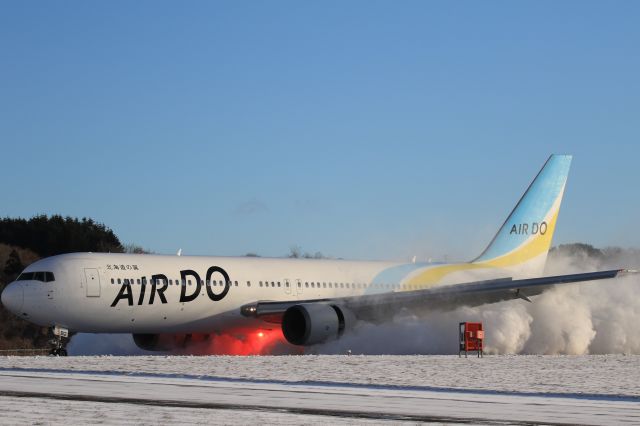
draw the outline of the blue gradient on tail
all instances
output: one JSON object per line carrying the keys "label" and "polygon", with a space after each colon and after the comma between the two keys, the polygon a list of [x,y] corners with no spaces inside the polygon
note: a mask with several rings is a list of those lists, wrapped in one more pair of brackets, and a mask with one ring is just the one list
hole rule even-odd
{"label": "blue gradient on tail", "polygon": [[488,261],[504,255],[516,249],[525,243],[530,236],[529,234],[510,233],[514,225],[517,227],[522,224],[527,224],[540,223],[547,218],[556,201],[561,195],[569,173],[572,156],[568,155],[552,155],[547,161],[543,167],[490,244],[480,256],[474,262]]}

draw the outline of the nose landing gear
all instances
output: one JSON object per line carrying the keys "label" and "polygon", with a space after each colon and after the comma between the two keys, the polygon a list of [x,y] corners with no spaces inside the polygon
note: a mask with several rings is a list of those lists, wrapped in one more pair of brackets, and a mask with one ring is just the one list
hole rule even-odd
{"label": "nose landing gear", "polygon": [[55,338],[50,341],[53,346],[48,355],[55,356],[67,356],[66,343],[65,339],[67,339],[69,334],[68,329],[56,325],[53,329],[53,333]]}

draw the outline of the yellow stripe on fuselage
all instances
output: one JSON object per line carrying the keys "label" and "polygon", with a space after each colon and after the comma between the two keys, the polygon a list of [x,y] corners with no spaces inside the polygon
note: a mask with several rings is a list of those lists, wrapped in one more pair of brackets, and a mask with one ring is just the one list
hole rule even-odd
{"label": "yellow stripe on fuselage", "polygon": [[403,289],[424,288],[432,287],[439,283],[443,278],[452,273],[475,269],[483,269],[487,266],[471,263],[462,263],[458,264],[450,264],[431,267],[421,272],[407,281],[402,285]]}
{"label": "yellow stripe on fuselage", "polygon": [[453,273],[481,269],[490,269],[507,268],[523,264],[543,254],[549,250],[554,232],[559,211],[556,208],[556,212],[548,222],[549,225],[544,235],[537,235],[515,250],[502,256],[487,261],[476,263],[470,263],[450,264],[432,267],[425,270],[412,277],[403,284],[403,289],[416,288],[430,288],[441,282],[445,277]]}

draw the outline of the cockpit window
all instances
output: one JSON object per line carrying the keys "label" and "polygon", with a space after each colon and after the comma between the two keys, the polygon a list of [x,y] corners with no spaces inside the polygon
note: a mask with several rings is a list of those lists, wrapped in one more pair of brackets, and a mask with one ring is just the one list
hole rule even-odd
{"label": "cockpit window", "polygon": [[25,280],[33,280],[34,278],[35,273],[31,272],[26,272],[19,275],[16,281]]}
{"label": "cockpit window", "polygon": [[25,272],[19,275],[16,281],[27,280],[32,280],[44,282],[51,282],[55,281],[54,273],[46,271],[39,271],[37,272]]}

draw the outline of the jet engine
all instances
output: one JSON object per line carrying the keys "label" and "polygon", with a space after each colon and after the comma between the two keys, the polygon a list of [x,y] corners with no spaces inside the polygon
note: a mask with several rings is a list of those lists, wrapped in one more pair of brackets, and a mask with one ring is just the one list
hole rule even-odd
{"label": "jet engine", "polygon": [[167,351],[184,350],[209,339],[209,334],[133,334],[132,336],[135,344],[141,349],[149,351]]}
{"label": "jet engine", "polygon": [[159,334],[133,334],[132,336],[135,344],[141,349],[149,351],[163,351],[170,350],[171,346],[166,343],[170,342],[160,342],[166,339],[161,339]]}
{"label": "jet engine", "polygon": [[355,321],[355,316],[348,310],[340,306],[322,303],[310,303],[291,306],[285,312],[282,318],[282,327],[283,335],[289,343],[302,346],[311,345],[340,337],[347,327],[351,327]]}

